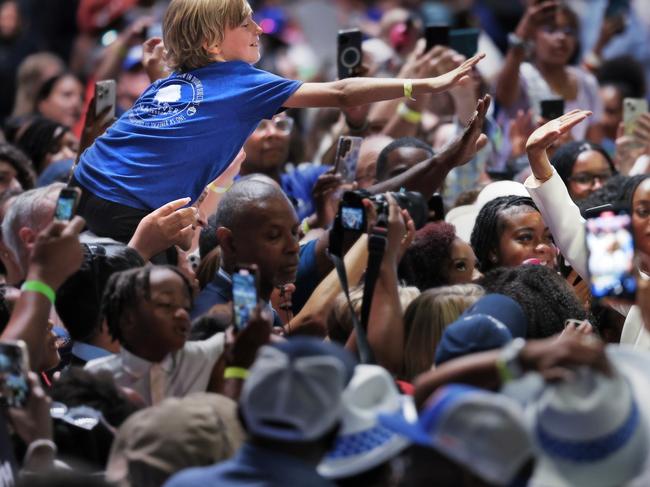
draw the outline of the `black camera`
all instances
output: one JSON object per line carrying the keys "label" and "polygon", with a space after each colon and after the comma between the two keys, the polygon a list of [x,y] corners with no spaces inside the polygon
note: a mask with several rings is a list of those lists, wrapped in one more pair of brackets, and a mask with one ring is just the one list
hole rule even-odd
{"label": "black camera", "polygon": [[[346,191],[343,195],[337,216],[343,229],[348,231],[365,232],[367,225],[365,211],[362,200],[366,198],[373,202],[378,218],[378,225],[386,224],[388,218],[389,206],[388,201],[384,194],[380,194],[372,195],[366,191],[362,190]],[[428,207],[427,202],[421,194],[417,192],[407,192],[403,191],[390,193],[402,209],[406,209],[409,213],[414,222],[416,228],[420,228],[426,224],[428,213]]]}
{"label": "black camera", "polygon": [[338,70],[338,75],[339,79],[358,76],[362,65],[362,32],[358,29],[352,29],[339,31],[338,36],[337,50]]}

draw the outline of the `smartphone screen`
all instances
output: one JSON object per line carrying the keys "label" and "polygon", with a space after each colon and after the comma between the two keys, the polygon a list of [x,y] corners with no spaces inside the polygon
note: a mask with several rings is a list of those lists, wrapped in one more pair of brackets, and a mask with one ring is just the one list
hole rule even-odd
{"label": "smartphone screen", "polygon": [[449,36],[450,30],[449,25],[428,25],[425,29],[425,37],[426,43],[425,52],[427,52],[434,47],[438,45],[445,46],[449,46]]}
{"label": "smartphone screen", "polygon": [[63,188],[60,193],[57,202],[55,210],[55,219],[62,221],[68,221],[72,219],[75,213],[80,194],[79,190],[75,188]]}
{"label": "smartphone screen", "polygon": [[474,56],[478,50],[478,41],[480,30],[475,28],[466,28],[464,29],[455,29],[450,31],[449,36],[449,44],[452,49],[468,58],[468,59]]}
{"label": "smartphone screen", "polygon": [[339,79],[358,76],[362,65],[362,32],[358,29],[351,29],[338,32],[337,50],[338,70],[338,75]]}
{"label": "smartphone screen", "polygon": [[355,180],[356,174],[356,168],[359,157],[360,149],[363,138],[350,136],[342,136],[339,138],[335,161],[335,171],[340,174],[344,183],[351,183]]}
{"label": "smartphone screen", "polygon": [[626,300],[633,300],[636,292],[636,282],[634,274],[634,244],[631,229],[631,216],[626,212],[613,212],[607,211],[596,217],[587,219],[586,226],[586,238],[589,255],[588,262],[588,269],[590,276],[592,295],[598,299],[613,297]]}
{"label": "smartphone screen", "polygon": [[564,114],[565,108],[565,103],[564,99],[558,98],[554,99],[547,99],[541,100],[540,105],[540,113],[541,117],[548,121],[558,118]]}
{"label": "smartphone screen", "polygon": [[625,135],[633,136],[634,134],[639,117],[644,113],[648,112],[648,103],[646,99],[638,98],[624,98],[623,105],[623,113],[624,131]]}
{"label": "smartphone screen", "polygon": [[115,117],[116,96],[116,81],[112,79],[100,81],[95,83],[95,116],[99,115],[106,107],[111,107],[107,115],[110,119]]}
{"label": "smartphone screen", "polygon": [[27,374],[29,369],[28,364],[26,344],[22,341],[14,342],[0,342],[0,401],[4,406],[21,408],[25,406],[30,392],[29,384]]}
{"label": "smartphone screen", "polygon": [[233,302],[233,313],[236,330],[242,330],[247,324],[253,311],[257,304],[257,297],[256,276],[254,270],[242,267],[237,269],[232,276]]}

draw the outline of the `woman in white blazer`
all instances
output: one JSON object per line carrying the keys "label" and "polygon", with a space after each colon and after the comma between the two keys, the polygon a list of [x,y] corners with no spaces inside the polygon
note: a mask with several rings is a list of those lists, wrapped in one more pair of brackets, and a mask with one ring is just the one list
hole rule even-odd
{"label": "woman in white blazer", "polygon": [[[592,112],[581,110],[574,110],[549,122],[536,130],[529,138],[526,147],[532,173],[524,184],[537,205],[554,238],[555,242],[567,261],[583,279],[588,280],[587,263],[587,251],[585,245],[585,221],[576,205],[572,200],[565,185],[550,163],[546,150],[558,139],[589,116]],[[640,258],[640,272],[650,274],[650,178],[646,178],[637,187],[632,196],[632,223],[637,253]],[[636,306],[614,305],[614,309],[626,316],[620,343],[632,344],[636,347],[650,350],[650,333],[644,327],[640,308]]]}

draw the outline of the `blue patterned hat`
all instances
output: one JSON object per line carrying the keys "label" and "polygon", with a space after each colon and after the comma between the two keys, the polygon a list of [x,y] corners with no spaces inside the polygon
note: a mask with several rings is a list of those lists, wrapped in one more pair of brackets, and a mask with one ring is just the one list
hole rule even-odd
{"label": "blue patterned hat", "polygon": [[379,424],[377,418],[379,414],[403,414],[417,419],[417,413],[411,396],[401,396],[390,374],[384,368],[374,365],[357,365],[352,379],[343,394],[343,415],[342,426],[334,446],[318,466],[318,473],[327,478],[341,478],[353,476],[378,466],[397,455],[410,444],[408,440]]}

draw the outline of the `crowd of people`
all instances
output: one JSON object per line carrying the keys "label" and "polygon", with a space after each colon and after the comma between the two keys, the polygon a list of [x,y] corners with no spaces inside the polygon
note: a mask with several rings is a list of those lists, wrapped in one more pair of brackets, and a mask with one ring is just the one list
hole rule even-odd
{"label": "crowd of people", "polygon": [[[650,4],[644,0],[335,0],[76,0],[0,0],[0,197],[0,486],[284,486],[613,487],[650,485],[650,89]],[[352,76],[342,76],[343,42],[362,38]]]}

